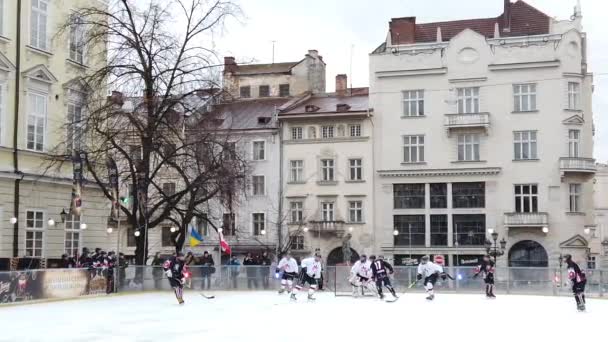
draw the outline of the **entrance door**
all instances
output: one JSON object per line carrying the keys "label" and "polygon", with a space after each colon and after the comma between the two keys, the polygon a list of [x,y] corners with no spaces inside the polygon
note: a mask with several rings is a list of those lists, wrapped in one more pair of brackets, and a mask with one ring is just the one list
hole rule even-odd
{"label": "entrance door", "polygon": [[546,251],[543,246],[536,242],[531,240],[525,240],[519,242],[512,246],[509,252],[509,267],[548,267],[548,256]]}

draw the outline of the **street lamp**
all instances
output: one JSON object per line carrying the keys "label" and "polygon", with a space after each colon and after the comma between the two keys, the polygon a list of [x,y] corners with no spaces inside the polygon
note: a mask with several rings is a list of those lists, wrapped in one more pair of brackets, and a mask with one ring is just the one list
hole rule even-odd
{"label": "street lamp", "polygon": [[11,217],[9,221],[10,221],[11,224],[16,224],[17,222],[17,218],[15,217]]}
{"label": "street lamp", "polygon": [[394,237],[395,236],[398,236],[399,235],[399,231],[395,229],[393,232]]}
{"label": "street lamp", "polygon": [[108,227],[106,230],[108,234],[111,234],[113,232],[113,228],[112,227]]}
{"label": "street lamp", "polygon": [[308,227],[304,227],[303,230],[304,232],[308,232],[309,230],[309,228]]}
{"label": "street lamp", "polygon": [[81,223],[80,225],[80,229],[82,230],[86,230],[87,228],[87,224],[85,223]]}
{"label": "street lamp", "polygon": [[62,210],[60,214],[61,222],[64,223],[65,223],[66,219],[68,214],[66,212],[64,208],[62,208]]}
{"label": "street lamp", "polygon": [[499,242],[498,240],[499,234],[493,229],[488,229],[488,232],[492,232],[490,234],[492,241],[486,238],[485,245],[487,254],[494,258],[495,265],[497,261],[497,257],[505,254],[505,251],[507,242],[503,237]]}
{"label": "street lamp", "polygon": [[141,233],[139,232],[141,231],[137,230],[134,232],[134,236],[137,237],[139,237]]}
{"label": "street lamp", "polygon": [[352,226],[348,228],[349,232],[351,232],[352,233],[354,229]]}
{"label": "street lamp", "polygon": [[260,231],[261,235],[266,235],[266,230],[263,229]]}
{"label": "street lamp", "polygon": [[542,229],[542,232],[546,234],[547,233],[549,232],[549,228],[546,226],[545,225]]}
{"label": "street lamp", "polygon": [[585,227],[584,229],[584,233],[587,235],[589,235],[591,231],[592,230],[588,227]]}
{"label": "street lamp", "polygon": [[55,221],[51,218],[49,218],[47,222],[48,226],[52,227],[53,226],[55,225]]}
{"label": "street lamp", "polygon": [[173,233],[175,233],[177,230],[177,228],[173,226],[170,228],[170,232]]}

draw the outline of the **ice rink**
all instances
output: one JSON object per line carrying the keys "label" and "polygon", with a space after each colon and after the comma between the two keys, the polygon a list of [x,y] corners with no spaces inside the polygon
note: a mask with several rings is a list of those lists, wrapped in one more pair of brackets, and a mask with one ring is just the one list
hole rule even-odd
{"label": "ice rink", "polygon": [[605,339],[605,328],[608,323],[608,300],[588,299],[586,313],[577,312],[572,297],[548,297],[501,295],[495,300],[486,300],[483,295],[443,294],[439,291],[434,302],[427,302],[421,292],[404,295],[396,303],[386,303],[374,298],[334,297],[333,293],[318,293],[316,302],[307,302],[305,293],[299,294],[299,302],[290,302],[287,295],[280,296],[273,292],[218,292],[215,299],[205,299],[196,292],[186,292],[184,307],[177,304],[172,292],[162,292],[81,299],[66,301],[0,307],[1,341],[105,341],[177,341],[184,342],[197,341],[238,342],[301,341],[309,342],[342,341],[388,342],[397,341],[545,341],[549,342],[574,341],[600,341]]}

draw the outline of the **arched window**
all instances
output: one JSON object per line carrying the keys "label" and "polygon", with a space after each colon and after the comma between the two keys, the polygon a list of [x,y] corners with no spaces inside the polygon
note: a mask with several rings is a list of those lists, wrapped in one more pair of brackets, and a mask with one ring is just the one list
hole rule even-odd
{"label": "arched window", "polygon": [[[330,266],[340,265],[344,265],[344,255],[342,247],[337,247],[330,252],[327,258],[327,265]],[[353,264],[360,258],[358,253],[353,249],[351,247],[351,264]]]}
{"label": "arched window", "polygon": [[535,241],[529,240],[525,240],[519,242],[512,246],[509,252],[509,267],[548,267],[548,256],[544,247]]}

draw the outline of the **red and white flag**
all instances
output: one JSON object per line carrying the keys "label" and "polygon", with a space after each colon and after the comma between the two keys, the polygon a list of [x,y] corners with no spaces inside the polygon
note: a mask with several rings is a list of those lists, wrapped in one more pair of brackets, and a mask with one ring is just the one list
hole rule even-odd
{"label": "red and white flag", "polygon": [[220,244],[222,251],[226,254],[232,254],[231,251],[231,249],[229,245],[224,238],[223,234],[220,230],[219,234],[220,240]]}

